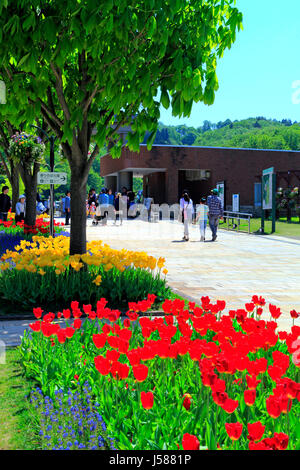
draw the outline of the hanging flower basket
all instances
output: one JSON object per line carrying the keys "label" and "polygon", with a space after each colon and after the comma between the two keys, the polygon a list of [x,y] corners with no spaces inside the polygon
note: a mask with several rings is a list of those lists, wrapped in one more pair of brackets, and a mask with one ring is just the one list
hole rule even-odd
{"label": "hanging flower basket", "polygon": [[30,168],[36,162],[40,162],[43,155],[45,151],[45,146],[40,137],[31,135],[24,133],[17,133],[11,137],[10,142],[9,151],[11,156],[15,163],[21,163],[25,165],[25,167]]}

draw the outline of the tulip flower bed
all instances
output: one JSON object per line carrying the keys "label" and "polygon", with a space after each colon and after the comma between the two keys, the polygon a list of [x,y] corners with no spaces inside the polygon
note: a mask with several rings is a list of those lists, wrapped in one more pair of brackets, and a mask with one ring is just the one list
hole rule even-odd
{"label": "tulip flower bed", "polygon": [[[290,332],[278,331],[276,320],[281,314],[280,308],[269,304],[270,319],[262,319],[265,300],[256,296],[243,308],[225,313],[225,301],[212,304],[208,297],[203,297],[201,308],[190,302],[187,309],[183,300],[166,300],[163,305],[165,317],[155,318],[139,316],[141,312],[149,311],[156,297],[150,294],[146,300],[130,303],[126,318],[122,321],[119,311],[107,308],[105,299],[98,300],[96,310],[85,304],[82,312],[77,302],[72,302],[71,308],[58,313],[57,318],[65,322],[60,324],[53,313],[44,314],[41,308],[33,309],[37,320],[31,324],[32,334],[25,333],[20,349],[23,365],[27,375],[36,381],[44,393],[53,399],[59,388],[66,392],[70,388],[81,393],[85,382],[90,383],[92,396],[99,403],[99,411],[107,427],[108,434],[115,439],[115,448],[122,449],[196,450],[201,449],[300,450],[300,392],[299,377],[300,355],[300,327],[293,324]],[[291,311],[293,322],[300,314]]]}
{"label": "tulip flower bed", "polygon": [[[22,221],[16,223],[14,219],[10,219],[7,221],[0,221],[0,231],[2,231],[9,235],[37,235],[46,237],[50,237],[50,219],[43,216],[37,216],[36,220],[36,224],[34,227],[28,226]],[[63,229],[64,223],[59,223],[54,221],[54,230],[58,235]]]}
{"label": "tulip flower bed", "polygon": [[[58,308],[73,300],[95,304],[97,299],[105,296],[112,306],[121,305],[129,301],[141,300],[146,297],[148,292],[155,294],[162,300],[169,297],[170,291],[167,287],[165,278],[161,278],[161,271],[164,265],[164,258],[157,259],[142,252],[134,252],[123,250],[114,250],[100,241],[87,243],[87,254],[69,256],[69,238],[63,236],[45,238],[33,235],[33,242],[21,240],[20,245],[14,247],[14,251],[8,251],[1,257],[0,272],[0,296],[11,303],[26,307],[38,304]],[[162,270],[165,275],[167,270]]]}

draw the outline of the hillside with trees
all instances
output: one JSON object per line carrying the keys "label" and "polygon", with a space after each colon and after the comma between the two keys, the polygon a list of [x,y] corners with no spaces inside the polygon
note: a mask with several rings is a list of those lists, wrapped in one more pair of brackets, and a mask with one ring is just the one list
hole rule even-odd
{"label": "hillside with trees", "polygon": [[214,146],[219,147],[248,148],[290,150],[300,150],[300,124],[287,119],[280,121],[267,119],[263,117],[257,117],[238,121],[239,120],[232,121],[229,119],[215,123],[204,121],[202,126],[195,128],[184,125],[176,126],[167,126],[160,122],[154,144],[178,145]]}

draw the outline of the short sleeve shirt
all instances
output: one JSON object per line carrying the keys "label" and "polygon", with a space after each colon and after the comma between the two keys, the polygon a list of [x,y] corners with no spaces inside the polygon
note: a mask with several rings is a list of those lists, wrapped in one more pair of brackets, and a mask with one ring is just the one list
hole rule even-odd
{"label": "short sleeve shirt", "polygon": [[200,204],[198,208],[197,209],[197,216],[198,216],[200,221],[206,220],[208,217],[208,210],[209,210],[208,206],[204,204]]}

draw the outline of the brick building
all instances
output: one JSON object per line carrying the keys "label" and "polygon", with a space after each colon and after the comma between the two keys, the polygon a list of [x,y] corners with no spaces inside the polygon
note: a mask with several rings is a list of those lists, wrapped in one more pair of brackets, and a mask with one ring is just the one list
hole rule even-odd
{"label": "brick building", "polygon": [[286,187],[287,184],[283,174],[289,172],[289,185],[294,186],[300,185],[299,173],[300,167],[300,152],[296,151],[265,150],[187,146],[153,145],[151,151],[147,151],[147,146],[142,144],[139,153],[133,152],[124,146],[120,159],[114,159],[108,154],[101,158],[101,176],[105,176],[105,187],[112,188],[114,192],[124,186],[131,190],[133,176],[143,176],[144,196],[154,197],[154,202],[159,204],[164,203],[172,204],[178,202],[183,189],[188,189],[194,202],[198,203],[201,196],[207,196],[218,182],[225,182],[225,192],[226,208],[230,209],[232,202],[232,194],[240,193],[240,208],[252,210],[260,207],[260,176],[263,170],[273,166],[278,173],[277,186]]}

